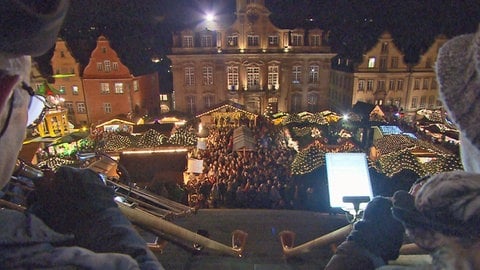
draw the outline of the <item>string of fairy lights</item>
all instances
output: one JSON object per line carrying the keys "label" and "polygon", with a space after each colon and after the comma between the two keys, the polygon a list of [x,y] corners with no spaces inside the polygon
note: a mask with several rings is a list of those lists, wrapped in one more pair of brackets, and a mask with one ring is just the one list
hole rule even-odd
{"label": "string of fairy lights", "polygon": [[[416,139],[403,135],[389,135],[375,141],[374,146],[381,154],[377,161],[372,163],[378,171],[389,177],[391,177],[403,170],[411,170],[420,177],[433,174],[438,172],[445,171],[462,170],[463,168],[459,157],[444,150],[428,142]],[[423,162],[412,152],[421,151],[431,154],[432,158],[427,162]]]}
{"label": "string of fairy lights", "polygon": [[[292,175],[301,175],[309,173],[325,165],[325,153],[332,152],[358,152],[362,151],[351,139],[351,136],[339,136],[340,139],[332,143],[327,143],[323,133],[326,127],[338,133],[348,133],[340,124],[341,117],[329,111],[328,115],[324,113],[308,114],[290,114],[284,117],[282,123],[284,131],[278,136],[287,138],[288,142],[287,147],[293,148],[296,153],[290,166]],[[462,170],[462,166],[459,157],[429,142],[416,139],[406,135],[392,134],[375,140],[373,146],[378,154],[373,160],[367,160],[370,167],[390,178],[404,170],[412,171],[421,177],[427,175],[442,171]],[[192,127],[181,127],[174,130],[169,137],[157,131],[151,129],[140,135],[136,135],[121,133],[114,133],[104,134],[102,142],[97,150],[108,152],[117,152],[129,149],[152,148],[171,145],[186,146],[193,146],[197,145],[198,135]],[[44,161],[40,166],[46,166],[50,168],[57,168],[62,165],[68,165],[70,161],[56,157]],[[434,157],[427,161],[419,159],[415,153],[417,150],[426,153]]]}

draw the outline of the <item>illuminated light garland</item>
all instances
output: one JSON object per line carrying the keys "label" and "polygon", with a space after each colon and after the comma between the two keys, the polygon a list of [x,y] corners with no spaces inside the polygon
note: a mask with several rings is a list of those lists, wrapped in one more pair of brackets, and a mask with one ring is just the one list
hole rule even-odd
{"label": "illuminated light garland", "polygon": [[[420,177],[444,171],[462,170],[462,165],[459,157],[447,152],[436,146],[428,142],[414,139],[404,135],[389,135],[375,141],[374,145],[381,154],[378,160],[378,165],[374,166],[379,172],[391,177],[407,169],[412,171]],[[435,155],[435,158],[428,162],[422,163],[412,152],[419,149]]]}

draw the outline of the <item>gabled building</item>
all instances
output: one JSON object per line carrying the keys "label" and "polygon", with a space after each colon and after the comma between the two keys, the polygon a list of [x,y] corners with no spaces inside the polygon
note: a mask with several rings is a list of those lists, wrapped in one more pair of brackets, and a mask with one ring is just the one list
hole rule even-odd
{"label": "gabled building", "polygon": [[438,89],[434,67],[439,47],[448,39],[444,37],[438,37],[427,51],[420,56],[420,61],[414,65],[404,62],[404,55],[395,45],[389,32],[383,32],[375,46],[365,53],[360,63],[354,63],[349,59],[338,56],[333,61],[330,83],[330,102],[334,110],[342,112],[349,111],[356,102],[364,102],[376,105],[393,106],[403,113],[408,117],[415,114],[416,110],[424,108],[436,109],[442,105],[438,101]]}
{"label": "gabled building", "polygon": [[89,62],[83,72],[82,80],[85,92],[85,98],[86,108],[90,123],[95,124],[103,120],[107,120],[119,115],[145,115],[158,114],[159,110],[159,86],[158,73],[154,73],[138,76],[133,76],[128,68],[121,61],[116,52],[112,48],[106,37],[100,36],[97,40],[96,48],[92,52]]}
{"label": "gabled building", "polygon": [[54,52],[51,61],[53,72],[53,77],[55,80],[53,84],[54,88],[58,89],[59,94],[64,100],[63,106],[67,109],[69,121],[78,126],[86,126],[89,122],[89,116],[87,113],[84,90],[82,81],[80,65],[72,54],[65,41],[59,38],[56,43]]}
{"label": "gabled building", "polygon": [[329,108],[328,99],[328,83],[330,76],[331,59],[335,56],[330,51],[330,47],[325,44],[324,33],[321,29],[281,29],[272,24],[269,18],[270,12],[265,6],[265,0],[248,1],[244,0],[236,0],[236,20],[230,25],[217,21],[212,25],[207,25],[174,33],[172,53],[168,56],[172,62],[173,82],[175,105],[175,110],[195,115],[225,101],[230,101],[244,105],[248,111],[258,114],[269,113],[273,114],[280,111],[298,112],[306,110],[316,112]]}

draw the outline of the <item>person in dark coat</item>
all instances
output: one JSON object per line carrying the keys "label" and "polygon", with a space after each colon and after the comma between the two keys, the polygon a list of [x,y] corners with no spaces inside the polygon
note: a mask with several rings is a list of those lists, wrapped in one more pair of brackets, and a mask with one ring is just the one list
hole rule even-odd
{"label": "person in dark coat", "polygon": [[[146,242],[136,231],[130,222],[121,212],[114,201],[114,191],[103,183],[99,175],[91,170],[62,167],[55,173],[49,188],[37,187],[37,198],[26,212],[0,208],[0,269],[100,269],[104,270],[139,269],[163,269],[162,265],[148,247]],[[27,127],[35,124],[45,105],[30,86],[32,56],[39,56],[47,52],[54,44],[68,9],[69,0],[3,0],[0,7],[0,189],[5,188],[16,168],[16,158],[21,150]]]}
{"label": "person in dark coat", "polygon": [[344,242],[339,245],[335,253],[325,267],[326,270],[365,270],[374,269],[383,265],[387,264],[389,260],[394,260],[398,258],[400,248],[403,242],[404,234],[404,229],[401,223],[393,217],[391,211],[392,203],[390,199],[385,197],[374,197],[368,204],[363,214],[363,218],[354,224],[353,229]]}

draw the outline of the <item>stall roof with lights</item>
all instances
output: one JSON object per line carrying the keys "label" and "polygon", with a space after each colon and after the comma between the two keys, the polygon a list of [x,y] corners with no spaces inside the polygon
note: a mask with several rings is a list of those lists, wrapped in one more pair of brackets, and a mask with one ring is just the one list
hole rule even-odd
{"label": "stall roof with lights", "polygon": [[258,115],[254,113],[247,111],[243,105],[230,101],[225,101],[210,109],[197,115],[196,117],[199,118],[206,115],[216,112],[241,112],[247,115],[257,117]]}

